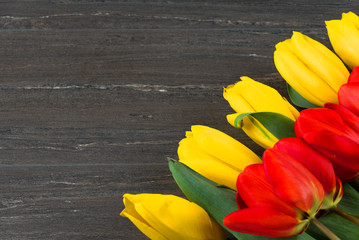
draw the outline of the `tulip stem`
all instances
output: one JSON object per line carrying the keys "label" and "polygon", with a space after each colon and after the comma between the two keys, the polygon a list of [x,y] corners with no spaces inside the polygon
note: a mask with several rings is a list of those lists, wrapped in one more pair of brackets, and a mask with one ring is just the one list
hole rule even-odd
{"label": "tulip stem", "polygon": [[332,207],[331,210],[332,211],[342,217],[354,223],[359,226],[359,219],[350,214],[347,213],[340,209],[336,207]]}
{"label": "tulip stem", "polygon": [[315,218],[313,218],[312,221],[315,226],[321,231],[331,240],[342,240],[337,236],[322,223],[317,219]]}

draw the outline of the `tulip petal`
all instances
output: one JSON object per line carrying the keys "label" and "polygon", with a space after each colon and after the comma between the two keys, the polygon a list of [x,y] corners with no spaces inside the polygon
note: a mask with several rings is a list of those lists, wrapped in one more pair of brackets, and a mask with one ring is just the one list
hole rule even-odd
{"label": "tulip petal", "polygon": [[[213,232],[213,227],[220,229],[218,225],[214,225],[215,223],[202,208],[195,204],[177,196],[157,194],[146,194],[130,195],[128,194],[124,196],[130,200],[130,201],[135,202],[134,207],[138,214],[143,217],[149,225],[165,236],[165,239],[178,240],[186,239],[193,240],[205,240],[210,239],[214,240]],[[157,240],[162,238],[153,238]]]}
{"label": "tulip petal", "polygon": [[227,119],[229,123],[233,126],[237,128],[241,128],[253,141],[262,147],[266,149],[271,147],[279,140],[275,136],[264,127],[260,122],[253,118],[247,117],[243,117],[245,118],[240,117],[240,119],[238,122],[239,116],[242,114],[238,113],[233,114],[227,115]]}
{"label": "tulip petal", "polygon": [[254,208],[250,208],[236,211],[225,217],[223,221],[226,226],[231,229],[235,231],[250,234],[271,237],[286,237],[293,236],[300,233],[304,231],[307,226],[307,222],[301,222],[297,219],[293,217],[287,215],[282,212],[266,207],[258,207]]}
{"label": "tulip petal", "polygon": [[294,206],[286,202],[279,197],[276,193],[272,186],[267,179],[264,169],[263,164],[255,164],[247,167],[244,172],[239,175],[237,182],[237,187],[240,198],[249,208],[258,207],[260,206],[265,207],[270,207],[286,214],[295,218],[298,218],[300,215]]}
{"label": "tulip petal", "polygon": [[251,112],[255,111],[253,107],[251,105],[245,98],[235,91],[235,85],[230,85],[226,88],[224,88],[223,95],[223,96],[228,102],[234,111],[241,113],[246,112]]}
{"label": "tulip petal", "polygon": [[328,33],[329,38],[334,50],[347,65],[351,68],[358,66],[359,62],[359,49],[357,45],[359,38],[359,29],[358,24],[359,18],[354,13],[351,12],[347,13],[343,13],[342,20],[337,20],[325,21]]}
{"label": "tulip petal", "polygon": [[[289,39],[276,45],[276,50],[274,53],[274,59],[275,65],[278,71],[281,75],[287,82],[290,85],[302,96],[307,100],[313,104],[319,106],[323,106],[327,102],[337,102],[337,96],[336,92],[325,83],[323,81],[320,77],[311,71],[290,49],[291,39]],[[300,79],[302,81],[297,81]]]}
{"label": "tulip petal", "polygon": [[215,129],[203,126],[197,125],[191,128],[193,136],[199,147],[204,151],[221,160],[225,162],[233,168],[239,171],[243,171],[245,167],[251,164],[258,163],[262,162],[260,158],[253,152],[248,148],[236,140],[224,133]]}
{"label": "tulip petal", "polygon": [[303,140],[299,138],[285,138],[276,143],[274,149],[284,152],[291,156],[304,165],[321,183],[326,193],[332,192],[336,185],[336,179],[334,171],[332,164],[329,159],[324,156],[315,150]]}
{"label": "tulip petal", "polygon": [[314,149],[303,140],[299,138],[285,138],[276,143],[274,149],[284,152],[291,156],[304,165],[319,181],[322,184],[325,194],[323,201],[322,209],[328,209],[336,205],[338,200],[332,197],[340,190],[336,189],[337,183],[333,166],[330,160],[326,157]]}
{"label": "tulip petal", "polygon": [[298,32],[293,32],[292,41],[293,49],[296,54],[310,69],[322,79],[325,79],[325,82],[337,93],[342,84],[346,83],[349,76],[349,73],[345,66],[337,56],[322,44]]}
{"label": "tulip petal", "polygon": [[[256,112],[276,112],[286,116],[293,120],[297,119],[293,116],[298,114],[299,112],[292,108],[290,109],[288,108],[288,104],[278,92],[277,90],[259,82],[255,81],[248,77],[243,76],[245,77],[241,77],[241,81],[224,89],[224,98],[229,102],[231,106],[237,113]],[[292,113],[294,110],[294,115]]]}
{"label": "tulip petal", "polygon": [[348,182],[354,179],[358,176],[359,172],[359,144],[344,136],[335,135],[329,132],[324,132],[319,134],[310,132],[302,135],[303,138],[316,149],[328,157],[332,162],[336,175],[344,182]]}
{"label": "tulip petal", "polygon": [[168,239],[156,230],[140,215],[138,213],[135,208],[135,204],[137,204],[140,202],[139,199],[130,194],[125,194],[123,197],[125,208],[121,213],[120,215],[127,218],[144,234],[151,239],[164,240],[168,240]]}
{"label": "tulip petal", "polygon": [[301,163],[286,153],[272,149],[267,149],[263,155],[263,162],[265,171],[268,179],[271,183],[276,191],[282,198],[287,200],[299,209],[309,214],[309,216],[314,216],[319,209],[324,195],[324,191],[320,182],[313,176],[311,172],[304,167]]}
{"label": "tulip petal", "polygon": [[356,83],[352,83],[344,84],[340,89],[338,95],[339,104],[347,108],[358,116],[359,116],[359,82],[354,82]]}
{"label": "tulip petal", "polygon": [[231,165],[222,160],[211,155],[206,152],[201,150],[196,141],[192,138],[188,137],[180,141],[178,149],[178,153],[179,161],[183,163],[200,174],[217,183],[227,186],[232,189],[236,190],[236,183],[238,175],[241,171],[232,167]]}
{"label": "tulip petal", "polygon": [[[349,125],[352,129],[358,133],[359,133],[359,115],[356,115],[351,111],[341,105],[336,104],[332,103],[327,103],[326,102],[325,107],[330,109],[336,111],[345,123]],[[359,135],[358,136],[359,138]]]}
{"label": "tulip petal", "polygon": [[[316,133],[320,135],[323,132],[331,133],[336,135],[343,136],[350,138],[354,141],[358,141],[359,137],[359,133],[357,132],[348,125],[345,122],[341,116],[338,112],[332,109],[324,108],[317,108],[315,109],[307,109],[302,111],[300,116],[297,120],[295,124],[295,132],[298,137],[303,137],[303,134],[311,132]],[[327,106],[331,106],[330,104]]]}

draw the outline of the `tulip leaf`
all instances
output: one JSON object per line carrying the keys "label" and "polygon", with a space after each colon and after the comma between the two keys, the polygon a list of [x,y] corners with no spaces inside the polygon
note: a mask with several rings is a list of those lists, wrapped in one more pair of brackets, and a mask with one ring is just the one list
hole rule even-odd
{"label": "tulip leaf", "polygon": [[311,103],[303,97],[293,88],[287,83],[287,88],[288,94],[292,102],[297,106],[303,108],[317,108],[320,107]]}
{"label": "tulip leaf", "polygon": [[[240,128],[244,125],[242,120],[246,117],[249,117],[253,123],[257,128],[262,130],[264,136],[268,135],[266,131],[269,131],[275,138],[280,139],[290,137],[295,137],[294,126],[294,121],[286,116],[279,113],[271,112],[250,112],[248,113],[244,113],[237,116],[234,122],[235,127]],[[257,122],[252,119],[254,118]]]}
{"label": "tulip leaf", "polygon": [[343,188],[344,194],[342,199],[338,205],[337,207],[342,210],[357,217],[359,217],[359,193],[348,183],[344,184],[343,183]]}
{"label": "tulip leaf", "polygon": [[[188,167],[182,163],[168,158],[169,162],[169,168],[177,184],[190,201],[194,202],[203,208],[223,227],[239,240],[273,240],[278,238],[272,238],[253,235],[235,232],[227,228],[223,225],[223,218],[238,209],[236,202],[236,192],[230,189],[221,187],[216,183],[206,178]],[[314,240],[311,236],[306,233],[294,237],[286,238],[280,238],[278,239],[287,240]]]}

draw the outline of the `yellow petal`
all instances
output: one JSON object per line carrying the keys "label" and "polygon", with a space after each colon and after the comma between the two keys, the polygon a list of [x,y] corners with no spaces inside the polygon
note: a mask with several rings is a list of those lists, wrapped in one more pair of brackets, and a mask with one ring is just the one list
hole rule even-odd
{"label": "yellow petal", "polygon": [[351,12],[347,12],[349,13],[342,13],[342,20],[346,22],[350,22],[352,24],[358,29],[359,29],[359,15],[358,17],[355,13]]}
{"label": "yellow petal", "polygon": [[[274,135],[270,132],[259,122],[253,118],[244,117],[243,120],[242,124],[243,124],[242,128],[247,135],[256,143],[265,149],[273,147],[274,145],[278,140]],[[239,127],[240,126],[236,126],[235,119],[241,114],[237,113],[233,114],[227,115],[227,120],[231,125],[235,127]]]}
{"label": "yellow petal", "polygon": [[130,194],[125,194],[123,197],[125,208],[120,214],[121,216],[126,217],[144,234],[151,239],[156,240],[169,240],[156,230],[150,226],[148,222],[138,214],[135,208],[135,204],[139,204],[139,199]]}
{"label": "yellow petal", "polygon": [[327,102],[332,102],[337,103],[337,95],[335,91],[331,88],[317,75],[310,70],[289,48],[285,47],[286,43],[279,43],[275,46],[277,50],[274,53],[274,59],[275,65],[278,71],[291,87],[292,87],[302,96],[307,100],[315,105],[319,106],[323,106]]}
{"label": "yellow petal", "polygon": [[251,164],[260,163],[262,162],[260,158],[253,152],[248,148],[236,140],[224,133],[215,129],[209,127],[197,125],[191,128],[193,135],[193,137],[202,151],[206,152],[215,157],[225,162],[233,168],[238,170],[243,171],[245,167]]}
{"label": "yellow petal", "polygon": [[342,20],[336,20],[326,21],[326,25],[330,41],[335,51],[341,58],[350,68],[354,68],[354,67],[359,65],[359,49],[358,45],[359,37],[359,17],[351,12],[343,13]]}
{"label": "yellow petal", "polygon": [[236,191],[236,184],[237,178],[241,170],[232,168],[232,166],[221,160],[201,150],[201,149],[193,138],[188,137],[180,141],[178,151],[179,161],[183,163],[195,171],[209,179],[215,182],[226,186]]}
{"label": "yellow petal", "polygon": [[241,113],[248,112],[253,112],[255,111],[248,101],[240,95],[235,92],[237,91],[234,91],[234,86],[236,85],[230,85],[226,88],[224,88],[223,96],[228,102],[232,108],[233,109],[237,112]]}
{"label": "yellow petal", "polygon": [[[210,218],[208,214],[199,206],[182,198],[171,195],[151,194],[139,194],[137,195],[125,194],[123,198],[132,203],[138,215],[145,219],[147,223],[163,235],[165,239],[176,240],[188,239],[191,240],[218,240],[225,239],[225,235],[222,228]],[[157,240],[162,238],[153,238]]]}
{"label": "yellow petal", "polygon": [[234,85],[231,85],[224,89],[224,96],[231,106],[237,113],[258,112],[275,112],[280,113],[294,120],[296,120],[292,113],[293,107],[291,109],[288,107],[288,103],[285,102],[280,94],[274,89],[266,85],[253,80],[251,78],[243,76],[239,82]]}
{"label": "yellow petal", "polygon": [[342,62],[336,55],[323,45],[320,43],[298,32],[293,32],[292,43],[293,51],[296,55],[310,70],[321,78],[323,82],[327,84],[332,88],[335,93],[337,93],[340,87],[348,81],[349,73],[345,66]]}

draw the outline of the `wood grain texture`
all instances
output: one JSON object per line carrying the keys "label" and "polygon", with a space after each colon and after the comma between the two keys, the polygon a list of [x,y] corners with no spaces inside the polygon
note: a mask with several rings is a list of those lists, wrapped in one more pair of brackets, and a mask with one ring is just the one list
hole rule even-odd
{"label": "wood grain texture", "polygon": [[263,151],[238,130],[232,128],[226,121],[225,115],[233,112],[222,97],[222,88],[239,80],[240,76],[246,75],[276,88],[286,97],[284,82],[276,71],[272,57],[275,44],[289,37],[293,30],[304,33],[328,46],[324,20],[336,19],[345,11],[357,11],[359,4],[355,1],[259,1],[159,1],[54,0],[50,1],[30,0],[18,1],[0,1],[0,186],[0,239],[146,239],[128,220],[118,215],[123,208],[122,197],[124,193],[139,193],[146,192],[182,195],[169,173],[165,157],[176,157],[177,145],[191,125],[200,124],[217,128],[238,139],[259,154]]}

